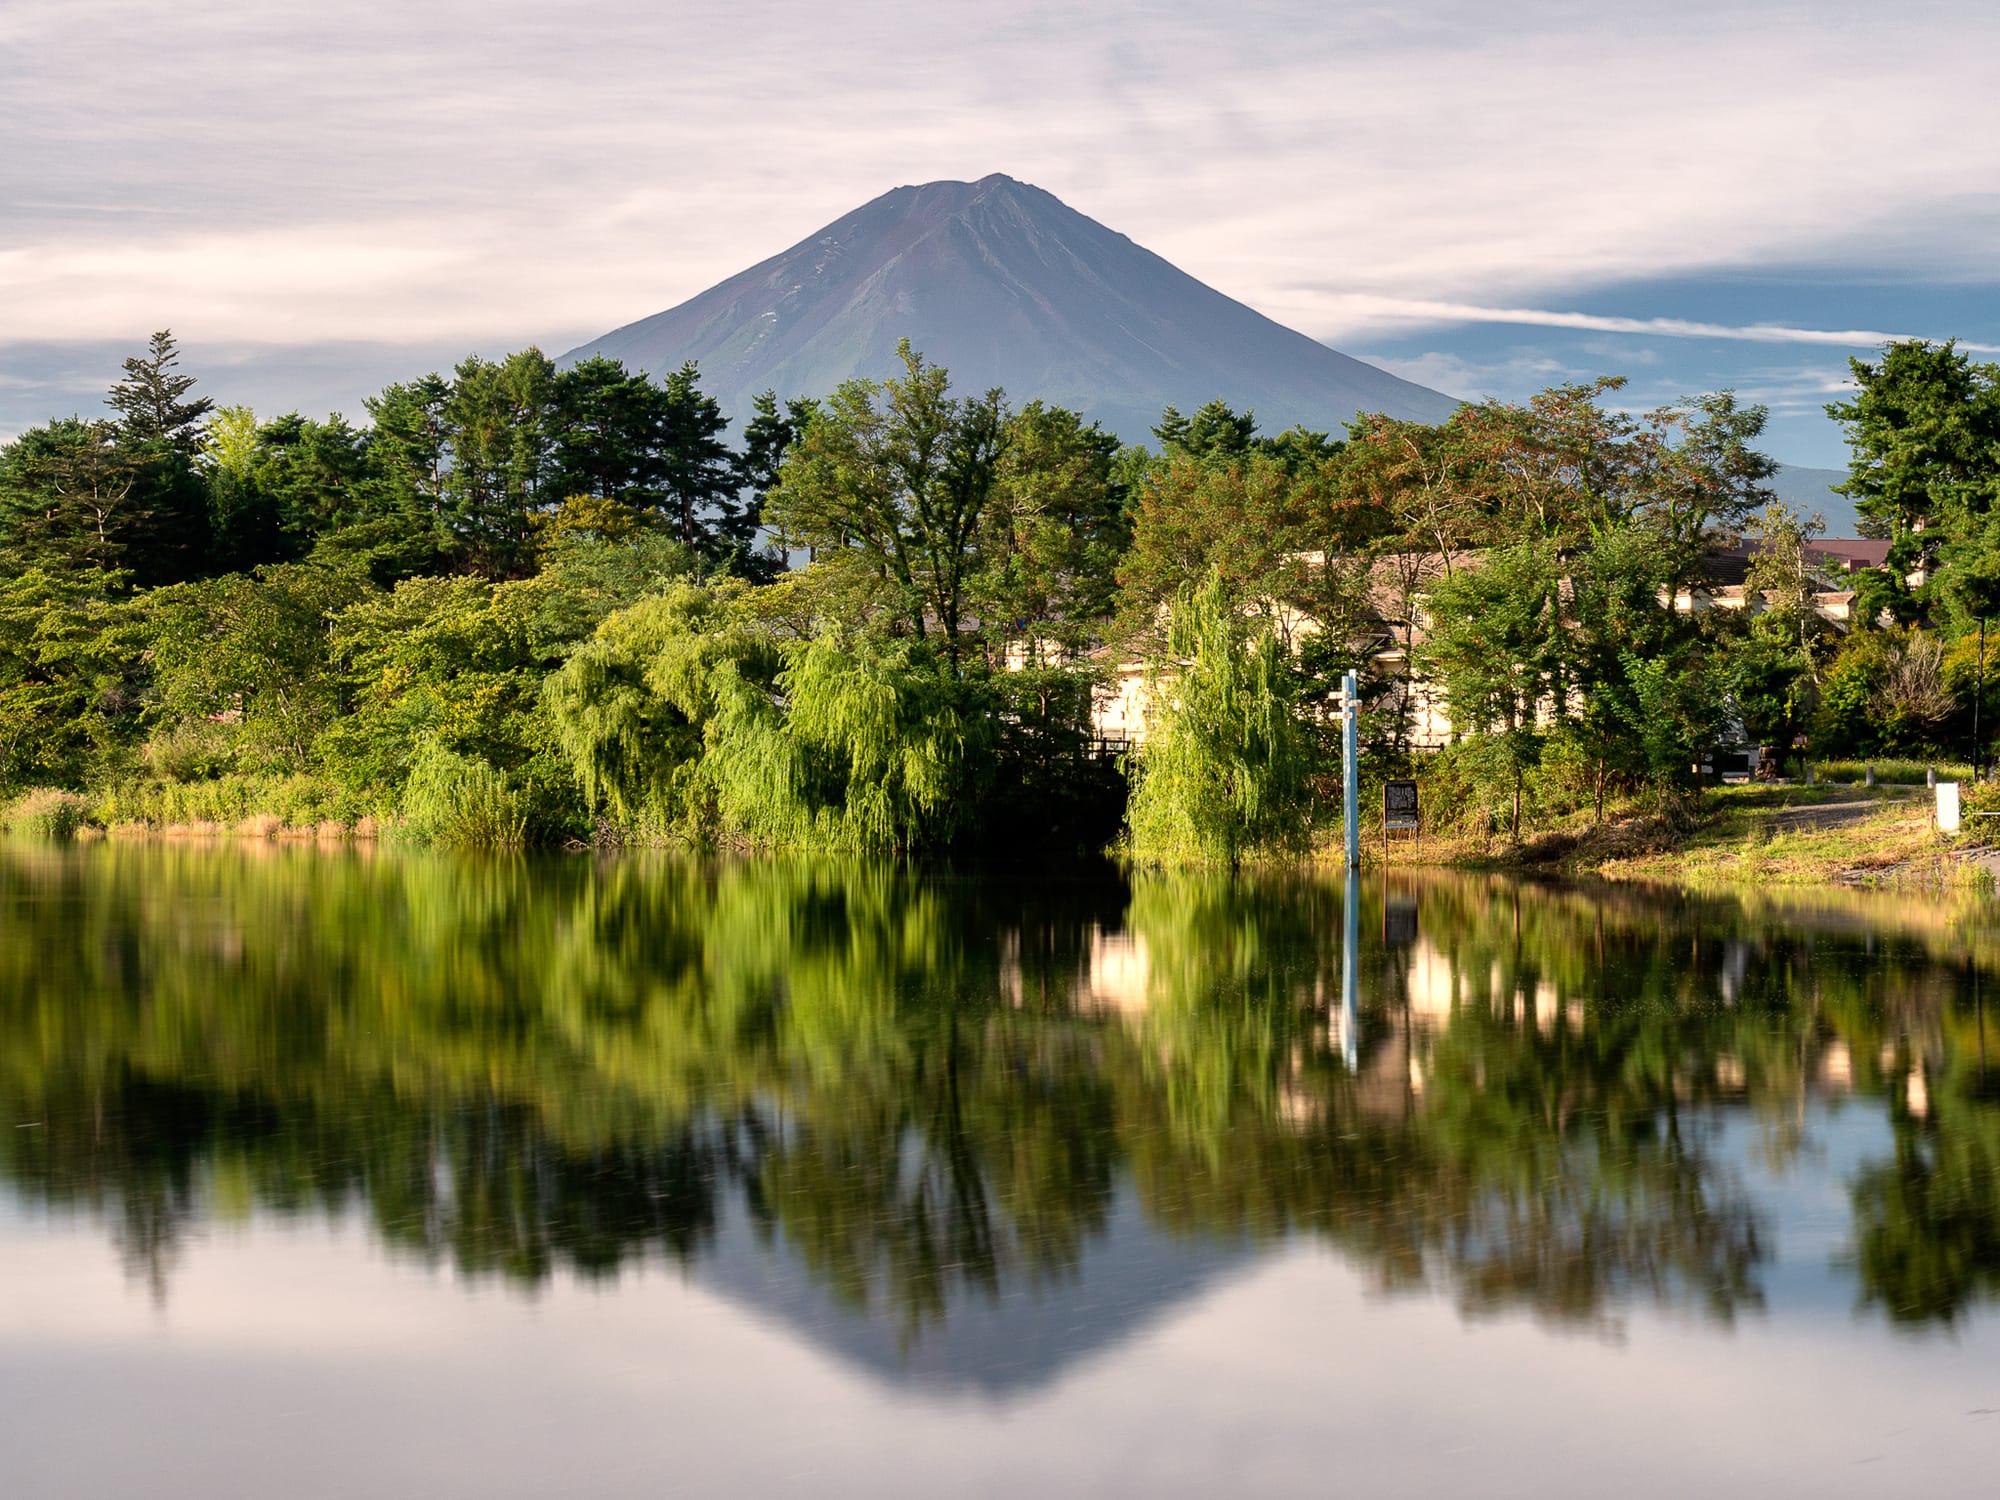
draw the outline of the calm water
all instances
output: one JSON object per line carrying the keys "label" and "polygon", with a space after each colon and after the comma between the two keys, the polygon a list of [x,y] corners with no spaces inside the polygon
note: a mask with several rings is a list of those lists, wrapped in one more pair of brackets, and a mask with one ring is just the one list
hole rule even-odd
{"label": "calm water", "polygon": [[1863,897],[1700,899],[1440,878],[1364,882],[1351,911],[1339,881],[925,877],[883,868],[637,859],[494,863],[269,847],[0,846],[0,1492],[11,1497],[1278,1494],[1585,1495],[1994,1493],[2000,1462],[2000,1025],[1984,1015],[2000,957],[1994,907]]}

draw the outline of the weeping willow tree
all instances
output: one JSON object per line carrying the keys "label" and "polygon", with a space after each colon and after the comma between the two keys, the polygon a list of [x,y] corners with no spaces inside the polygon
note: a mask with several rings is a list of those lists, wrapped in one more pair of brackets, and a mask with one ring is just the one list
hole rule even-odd
{"label": "weeping willow tree", "polygon": [[865,852],[904,851],[946,843],[976,801],[973,785],[991,734],[985,716],[967,712],[968,689],[923,648],[904,641],[880,646],[825,637],[786,644],[777,686],[785,709],[780,719],[735,705],[718,720],[708,763],[724,822],[753,842],[773,846]]}
{"label": "weeping willow tree", "polygon": [[456,754],[433,740],[419,746],[401,797],[402,834],[418,841],[449,848],[478,849],[518,848],[527,842],[528,816],[524,800],[508,785],[506,777],[481,757]]}
{"label": "weeping willow tree", "polygon": [[556,736],[593,810],[637,833],[810,850],[892,852],[941,845],[961,826],[991,733],[985,715],[967,711],[974,692],[921,645],[850,643],[833,636],[780,642],[749,612],[738,585],[681,586],[616,614],[549,680],[545,699]]}
{"label": "weeping willow tree", "polygon": [[1291,680],[1279,645],[1267,622],[1253,625],[1218,572],[1199,589],[1184,589],[1172,607],[1164,658],[1156,662],[1148,680],[1154,712],[1146,743],[1138,754],[1127,817],[1129,851],[1143,862],[1236,864],[1248,859],[1300,852],[1308,842],[1310,801],[1307,744],[1295,713]]}
{"label": "weeping willow tree", "polygon": [[715,766],[708,764],[710,731],[723,719],[738,736],[753,722],[776,719],[771,686],[781,661],[777,648],[745,612],[740,584],[680,585],[610,616],[549,680],[543,693],[556,736],[594,813],[606,814],[619,825],[643,833],[705,837],[718,831]]}

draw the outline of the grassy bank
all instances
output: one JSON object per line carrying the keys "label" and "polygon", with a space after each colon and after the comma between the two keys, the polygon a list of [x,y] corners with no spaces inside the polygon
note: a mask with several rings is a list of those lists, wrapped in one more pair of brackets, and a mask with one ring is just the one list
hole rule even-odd
{"label": "grassy bank", "polygon": [[1444,837],[1377,847],[1387,863],[1433,863],[1469,868],[1540,870],[1555,873],[1704,886],[1910,885],[1991,888],[2000,857],[1972,842],[1984,831],[1976,823],[1958,838],[1946,838],[1933,828],[1932,797],[1923,786],[1746,786],[1711,789],[1676,817],[1630,810],[1599,825],[1588,822],[1539,832],[1516,842],[1501,838]]}

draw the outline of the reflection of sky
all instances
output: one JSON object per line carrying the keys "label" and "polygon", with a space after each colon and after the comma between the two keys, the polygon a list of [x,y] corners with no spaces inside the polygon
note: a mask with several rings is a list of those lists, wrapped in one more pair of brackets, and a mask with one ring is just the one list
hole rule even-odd
{"label": "reflection of sky", "polygon": [[[631,1272],[609,1289],[560,1278],[531,1299],[386,1260],[365,1236],[267,1220],[190,1246],[166,1307],[157,1309],[88,1228],[9,1222],[0,1239],[0,1285],[37,1291],[0,1300],[0,1438],[9,1496],[452,1495],[1306,1493],[1329,1483],[1387,1494],[1571,1495],[1878,1494],[1885,1482],[1940,1496],[1984,1493],[2000,1408],[2000,1343],[1988,1318],[1952,1338],[1902,1339],[1776,1274],[1770,1312],[1730,1331],[1635,1309],[1620,1339],[1554,1336],[1523,1317],[1465,1325],[1447,1300],[1370,1296],[1360,1275],[1309,1243],[1278,1250],[1022,1400],[1003,1403],[886,1383],[672,1271]],[[1766,1206],[1805,1217],[1780,1235],[1785,1260],[1813,1261],[1837,1173],[1778,1187]],[[1815,1118],[1830,1168],[1848,1159],[1863,1132]],[[1727,1137],[1750,1149],[1749,1126]]]}

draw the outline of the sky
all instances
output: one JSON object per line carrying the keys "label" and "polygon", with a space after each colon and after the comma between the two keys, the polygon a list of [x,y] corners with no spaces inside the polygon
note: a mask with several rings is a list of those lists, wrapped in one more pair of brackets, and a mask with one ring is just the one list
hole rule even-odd
{"label": "sky", "polygon": [[208,392],[265,411],[348,412],[386,381],[535,342],[552,353],[686,299],[897,184],[1004,172],[1035,184],[1282,323],[1454,395],[1517,398],[1559,381],[1622,373],[1633,406],[1726,386],[1772,408],[1767,448],[1788,463],[1840,467],[1845,448],[1822,407],[1884,337],[1956,337],[1985,357],[2000,341],[2000,6],[1949,0],[1897,4],[1405,0],[1396,4],[817,4],[640,0],[321,0],[310,7],[211,0],[6,0],[0,22],[0,434],[97,403],[121,356],[171,326]]}

